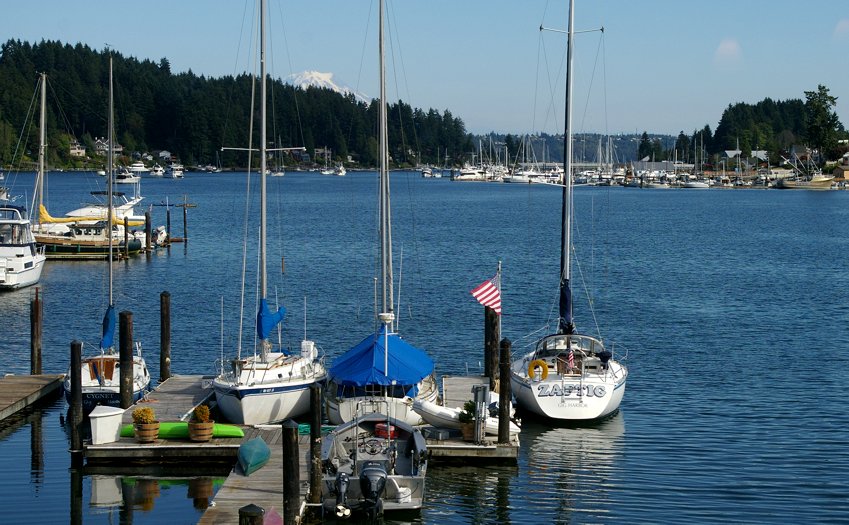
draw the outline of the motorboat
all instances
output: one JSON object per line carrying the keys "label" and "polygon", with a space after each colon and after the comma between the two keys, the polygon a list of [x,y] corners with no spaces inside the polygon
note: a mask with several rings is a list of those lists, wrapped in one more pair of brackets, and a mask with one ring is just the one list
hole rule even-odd
{"label": "motorboat", "polygon": [[[38,247],[31,230],[31,225],[25,207],[16,205],[6,198],[0,198],[0,289],[8,290],[20,288],[36,284],[40,278],[46,258],[43,247]],[[7,197],[7,191],[2,191],[0,197]]]}

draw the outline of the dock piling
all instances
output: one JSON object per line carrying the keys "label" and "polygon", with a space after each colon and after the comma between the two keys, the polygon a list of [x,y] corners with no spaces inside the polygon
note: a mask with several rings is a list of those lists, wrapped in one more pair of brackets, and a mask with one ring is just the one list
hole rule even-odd
{"label": "dock piling", "polygon": [[282,424],[282,445],[283,489],[283,523],[295,523],[295,519],[299,515],[300,499],[300,480],[298,434],[298,424],[291,419],[287,419]]}
{"label": "dock piling", "polygon": [[[124,255],[125,259],[129,259],[129,221],[127,216],[125,216],[123,225],[124,227]],[[111,224],[110,227],[111,229]]]}
{"label": "dock piling", "polygon": [[171,234],[171,221],[170,208],[166,208],[166,231],[167,243],[169,247],[170,247],[172,235]]}
{"label": "dock piling", "polygon": [[322,397],[321,390],[321,386],[317,384],[310,385],[310,402],[311,406],[310,419],[310,456],[311,460],[309,502],[314,503],[321,503],[321,461],[320,457],[322,444],[321,433]]}
{"label": "dock piling", "polygon": [[252,504],[239,508],[239,525],[262,525],[263,523],[264,510],[262,507]]}
{"label": "dock piling", "polygon": [[501,377],[499,393],[499,406],[498,443],[502,444],[506,444],[510,442],[510,435],[509,431],[510,419],[511,387],[510,375],[511,349],[512,342],[505,337],[500,344],[500,377]]}
{"label": "dock piling", "polygon": [[132,405],[133,401],[133,335],[132,312],[128,311],[122,311],[119,315],[119,352],[120,374],[120,403],[121,408],[126,409]]}
{"label": "dock piling", "polygon": [[145,211],[145,251],[149,254],[152,250],[152,231],[151,216],[149,211]]}
{"label": "dock piling", "polygon": [[31,375],[38,375],[42,374],[42,328],[43,310],[42,303],[39,297],[39,288],[35,288],[35,297],[32,299],[30,311],[31,317]]}
{"label": "dock piling", "polygon": [[159,383],[163,382],[171,377],[171,327],[170,304],[170,294],[167,290],[160,293],[160,374]]}
{"label": "dock piling", "polygon": [[82,379],[81,372],[82,350],[82,341],[73,340],[70,346],[71,353],[70,360],[70,371],[71,395],[69,424],[71,428],[71,452],[72,466],[82,466],[82,423],[83,419],[82,400]]}
{"label": "dock piling", "polygon": [[499,322],[499,315],[491,307],[485,307],[485,329],[484,333],[485,337],[484,346],[485,353],[484,360],[485,364],[484,369],[484,376],[489,377],[489,387],[490,391],[497,391],[498,387],[499,353],[499,341],[500,337]]}

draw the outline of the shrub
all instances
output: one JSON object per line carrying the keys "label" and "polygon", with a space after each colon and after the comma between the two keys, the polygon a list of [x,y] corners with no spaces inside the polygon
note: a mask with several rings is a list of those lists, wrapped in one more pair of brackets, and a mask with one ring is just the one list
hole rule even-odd
{"label": "shrub", "polygon": [[210,411],[208,405],[199,405],[194,409],[193,414],[193,421],[200,423],[205,423],[209,422],[210,418]]}
{"label": "shrub", "polygon": [[141,407],[135,409],[132,413],[132,419],[135,424],[147,424],[155,422],[155,415],[153,409],[149,407]]}
{"label": "shrub", "polygon": [[464,404],[462,410],[459,415],[459,421],[462,423],[470,423],[475,421],[476,406],[475,402],[471,400],[467,400]]}

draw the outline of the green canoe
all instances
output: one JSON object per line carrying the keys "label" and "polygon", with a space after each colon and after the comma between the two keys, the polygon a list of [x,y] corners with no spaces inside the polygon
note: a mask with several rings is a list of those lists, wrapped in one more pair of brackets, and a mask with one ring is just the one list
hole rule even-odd
{"label": "green canoe", "polygon": [[[161,422],[158,437],[160,439],[188,439],[188,422]],[[244,437],[244,432],[240,427],[233,425],[215,423],[213,429],[213,437],[220,438],[239,438]],[[127,424],[121,427],[121,437],[134,437],[133,424]]]}

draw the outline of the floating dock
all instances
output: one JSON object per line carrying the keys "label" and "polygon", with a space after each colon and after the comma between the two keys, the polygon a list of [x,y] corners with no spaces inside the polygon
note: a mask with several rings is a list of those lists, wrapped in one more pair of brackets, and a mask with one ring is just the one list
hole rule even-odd
{"label": "floating dock", "polygon": [[40,375],[8,375],[0,378],[0,421],[49,396],[58,395],[64,378],[64,374],[44,374]]}

